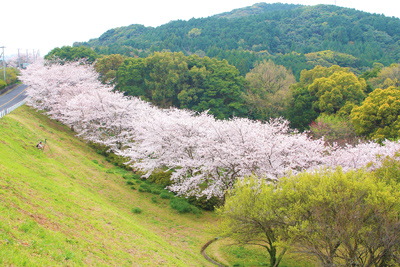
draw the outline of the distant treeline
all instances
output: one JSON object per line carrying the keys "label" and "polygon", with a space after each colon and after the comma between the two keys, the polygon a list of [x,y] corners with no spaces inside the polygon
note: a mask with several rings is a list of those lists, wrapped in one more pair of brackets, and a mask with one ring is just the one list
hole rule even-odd
{"label": "distant treeline", "polygon": [[206,18],[194,19],[187,21],[173,21],[156,28],[134,25],[109,30],[99,37],[86,42],[73,44],[77,46],[83,45],[92,48],[99,54],[119,54],[130,56],[146,57],[155,51],[167,51],[176,52],[181,51],[186,55],[197,54],[201,56],[215,57],[219,59],[226,59],[239,70],[242,75],[248,72],[256,61],[271,59],[293,71],[298,80],[301,69],[310,69],[317,65],[314,53],[329,50],[334,51],[333,56],[326,56],[323,63],[338,64],[343,67],[349,67],[363,71],[375,62],[379,62],[386,66],[399,61],[400,57],[400,19],[330,5],[305,6],[281,4],[257,4],[253,6]]}

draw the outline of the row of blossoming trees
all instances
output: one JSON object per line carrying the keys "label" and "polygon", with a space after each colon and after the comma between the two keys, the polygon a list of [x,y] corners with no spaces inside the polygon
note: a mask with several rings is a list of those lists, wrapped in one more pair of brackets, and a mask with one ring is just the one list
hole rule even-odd
{"label": "row of blossoming trees", "polygon": [[309,139],[305,133],[298,133],[290,129],[287,121],[277,119],[264,123],[242,118],[236,118],[228,120],[218,120],[206,113],[196,114],[190,110],[160,109],[137,98],[128,97],[99,81],[98,75],[91,65],[80,62],[61,63],[44,61],[30,65],[22,74],[21,81],[30,86],[28,92],[31,97],[29,104],[39,110],[43,110],[52,118],[72,127],[81,136],[87,140],[107,145],[115,153],[130,159],[129,164],[149,175],[155,170],[166,167],[173,171],[171,178],[173,184],[168,188],[179,195],[216,197],[223,198],[227,189],[231,189],[238,178],[253,174],[266,179],[276,179],[290,172],[294,174],[307,170],[313,170],[322,166],[335,168],[340,165],[344,171],[364,167],[375,168],[379,163],[375,155],[392,156],[400,149],[400,143],[386,141],[383,146],[370,142],[360,144],[356,146],[327,146],[322,139],[318,140]]}

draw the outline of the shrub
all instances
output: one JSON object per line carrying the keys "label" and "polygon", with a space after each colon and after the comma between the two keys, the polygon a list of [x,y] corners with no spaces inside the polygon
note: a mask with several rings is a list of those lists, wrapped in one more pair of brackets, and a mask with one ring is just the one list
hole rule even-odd
{"label": "shrub", "polygon": [[159,198],[165,199],[169,199],[173,197],[174,196],[173,194],[169,192],[164,191],[162,192],[161,192],[159,196],[161,197]]}
{"label": "shrub", "polygon": [[339,144],[339,145],[343,145],[347,143],[352,144],[356,144],[357,140],[359,139],[356,134],[353,126],[349,118],[341,117],[333,115],[320,115],[310,126],[310,130],[309,134],[312,138],[317,139],[324,137],[325,141],[331,144],[335,142]]}
{"label": "shrub", "polygon": [[7,85],[7,83],[3,80],[0,79],[0,90],[4,89]]}
{"label": "shrub", "polygon": [[381,160],[382,164],[381,168],[376,169],[374,173],[377,178],[387,183],[392,184],[395,186],[400,186],[400,163],[399,159],[400,153],[398,151],[394,158],[390,158],[388,157]]}
{"label": "shrub", "polygon": [[154,195],[151,199],[153,203],[157,203],[158,202],[158,198],[155,196]]}
{"label": "shrub", "polygon": [[170,200],[170,204],[171,208],[175,209],[176,210],[180,213],[187,213],[192,212],[192,208],[193,206],[189,204],[189,202],[185,199],[177,197],[174,198]]}
{"label": "shrub", "polygon": [[131,178],[136,180],[140,180],[140,178],[141,178],[139,174],[133,174],[132,173]]}
{"label": "shrub", "polygon": [[151,191],[152,194],[157,194],[158,196],[161,192],[161,190],[154,188],[152,188]]}
{"label": "shrub", "polygon": [[136,214],[140,214],[142,211],[142,209],[138,207],[134,207],[133,209],[132,207],[132,212]]}
{"label": "shrub", "polygon": [[192,213],[196,215],[198,215],[202,213],[200,209],[192,205],[191,208]]}
{"label": "shrub", "polygon": [[221,199],[216,197],[211,197],[208,201],[206,196],[203,196],[198,198],[194,196],[192,196],[188,198],[189,203],[195,206],[205,210],[209,210],[211,211],[215,209],[215,207],[217,207],[223,204]]}
{"label": "shrub", "polygon": [[167,171],[165,170],[157,170],[159,171],[154,171],[146,180],[152,183],[158,184],[164,187],[171,185],[172,183],[170,179],[172,172],[172,170]]}
{"label": "shrub", "polygon": [[140,183],[139,190],[138,188],[139,192],[146,192],[151,193],[151,189],[152,190],[150,186],[151,185],[145,184],[147,183],[142,183],[141,185]]}

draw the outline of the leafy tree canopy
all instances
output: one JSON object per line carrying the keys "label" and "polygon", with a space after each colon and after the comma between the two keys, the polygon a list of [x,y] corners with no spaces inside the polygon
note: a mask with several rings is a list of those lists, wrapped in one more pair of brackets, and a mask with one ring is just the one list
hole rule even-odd
{"label": "leafy tree canopy", "polygon": [[17,68],[11,67],[6,67],[5,72],[6,76],[6,80],[4,82],[4,78],[3,73],[4,69],[1,70],[0,81],[0,89],[3,89],[1,88],[3,85],[3,88],[9,85],[16,83],[18,80],[18,76],[20,72]]}
{"label": "leafy tree canopy", "polygon": [[117,71],[119,67],[123,62],[125,58],[121,55],[117,54],[112,54],[114,55],[107,55],[102,57],[97,60],[95,66],[94,66],[96,70],[100,75],[100,77],[103,83],[108,83],[112,81],[114,82],[118,82],[119,81],[115,80],[117,77]]}
{"label": "leafy tree canopy", "polygon": [[292,93],[288,87],[296,82],[295,78],[292,73],[282,66],[276,65],[271,61],[264,61],[255,65],[255,66],[246,76],[246,81],[248,82],[247,91],[244,98],[250,110],[253,118],[265,120],[271,118],[283,117],[292,96]]}
{"label": "leafy tree canopy", "polygon": [[5,88],[7,85],[7,84],[4,80],[0,80],[0,90]]}
{"label": "leafy tree canopy", "polygon": [[343,53],[333,51],[329,50],[314,52],[306,54],[305,55],[305,56],[308,62],[314,66],[321,65],[319,66],[329,67],[333,65],[338,65],[344,67],[350,67],[357,68],[359,61],[359,59],[351,55]]}
{"label": "leafy tree canopy", "polygon": [[140,58],[129,58],[125,60],[119,68],[117,73],[118,77],[117,89],[124,92],[128,95],[138,96],[160,107],[164,108],[173,107],[189,109],[200,112],[208,110],[218,118],[226,118],[234,116],[243,116],[246,112],[242,97],[243,96],[245,79],[239,75],[239,71],[233,66],[229,65],[226,60],[219,60],[206,57],[201,58],[196,55],[190,56],[186,56],[181,52],[177,53],[165,52],[157,52],[144,59]]}
{"label": "leafy tree canopy", "polygon": [[[398,229],[400,225],[399,215],[399,185],[388,181],[391,177],[377,179],[373,174],[363,170],[344,172],[340,169],[334,171],[326,170],[310,173],[302,173],[295,176],[283,178],[274,184],[255,177],[246,178],[237,182],[234,188],[227,194],[225,206],[216,210],[222,219],[216,231],[220,235],[230,237],[242,244],[258,245],[266,249],[270,257],[270,266],[278,266],[280,261],[287,250],[291,250],[313,256],[323,266],[350,266],[354,265],[365,266],[396,266],[399,262],[399,247],[400,235]],[[387,170],[379,170],[379,176],[387,176]],[[371,265],[364,265],[370,261]]]}
{"label": "leafy tree canopy", "polygon": [[386,89],[381,89],[379,88],[370,93],[361,106],[354,108],[351,113],[352,122],[358,135],[364,135],[370,138],[379,140],[388,139],[398,139],[400,136],[400,89],[397,87],[390,87]]}
{"label": "leafy tree canopy", "polygon": [[82,46],[77,46],[73,47],[69,46],[64,46],[60,48],[55,48],[48,53],[45,57],[47,60],[52,58],[55,57],[65,60],[70,61],[74,61],[80,59],[87,59],[89,63],[93,63],[98,57],[97,53],[90,48]]}
{"label": "leafy tree canopy", "polygon": [[287,119],[291,121],[292,127],[302,130],[307,129],[310,123],[318,117],[320,113],[333,114],[348,115],[355,104],[361,103],[365,97],[365,93],[367,85],[364,79],[358,79],[348,68],[344,68],[337,65],[328,67],[317,66],[310,70],[301,70],[300,81],[290,87],[293,94],[293,98],[289,105],[286,114]]}
{"label": "leafy tree canopy", "polygon": [[318,112],[328,114],[335,114],[339,112],[343,114],[349,113],[345,110],[350,104],[358,104],[362,102],[365,97],[364,93],[367,87],[366,83],[364,79],[358,79],[353,73],[338,71],[327,77],[323,77],[315,79],[312,84],[310,84],[308,88],[310,95],[317,97],[317,101],[313,103],[313,108],[317,110]]}
{"label": "leafy tree canopy", "polygon": [[384,89],[388,88],[392,86],[396,87],[400,87],[400,65],[398,64],[392,64],[388,67],[384,67],[380,69],[379,70],[374,78],[373,76],[369,81],[373,88],[379,88]]}

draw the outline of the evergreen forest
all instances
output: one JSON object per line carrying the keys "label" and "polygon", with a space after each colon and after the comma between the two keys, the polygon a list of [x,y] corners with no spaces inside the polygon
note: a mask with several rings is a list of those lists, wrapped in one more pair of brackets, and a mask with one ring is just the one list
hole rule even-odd
{"label": "evergreen forest", "polygon": [[[168,51],[173,52],[182,52],[186,55],[194,54],[225,59],[237,68],[243,76],[253,67],[254,62],[269,58],[293,71],[298,80],[301,69],[310,69],[318,65],[328,66],[335,64],[345,67],[349,67],[361,72],[372,66],[375,61],[387,66],[394,62],[398,62],[400,55],[400,48],[399,44],[400,36],[400,19],[377,14],[372,14],[352,9],[329,5],[303,6],[277,3],[273,4],[260,3],[252,6],[205,18],[194,18],[188,21],[176,20],[155,28],[141,25],[133,25],[111,29],[107,31],[98,38],[73,45],[91,47],[97,54],[120,54],[128,56],[145,57],[154,52]],[[328,53],[319,53],[322,51],[333,51]]]}

